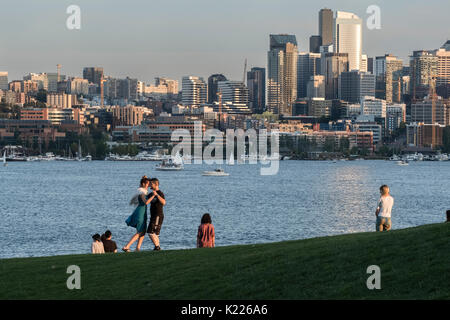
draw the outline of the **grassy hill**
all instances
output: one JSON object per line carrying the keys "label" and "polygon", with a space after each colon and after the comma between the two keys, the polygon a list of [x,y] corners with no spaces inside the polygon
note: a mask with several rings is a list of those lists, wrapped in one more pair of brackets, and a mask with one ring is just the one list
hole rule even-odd
{"label": "grassy hill", "polygon": [[[0,299],[450,299],[450,222],[382,233],[365,233],[268,244],[222,247],[211,249],[199,249],[155,252],[126,253],[105,255],[80,255],[0,260]],[[368,290],[366,286],[367,275],[366,270],[369,265],[378,265],[381,269],[381,290]],[[78,265],[81,269],[81,290],[67,290],[66,285],[68,265]]]}

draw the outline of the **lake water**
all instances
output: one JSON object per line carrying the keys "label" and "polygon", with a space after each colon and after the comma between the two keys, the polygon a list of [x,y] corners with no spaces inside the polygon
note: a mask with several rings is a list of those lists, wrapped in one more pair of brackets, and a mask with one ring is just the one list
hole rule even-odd
{"label": "lake water", "polygon": [[[258,165],[244,165],[224,166],[225,171],[231,174],[227,177],[205,177],[201,175],[204,170],[212,170],[215,166],[197,165],[186,165],[183,172],[163,172],[155,171],[156,162],[115,162],[95,161],[91,162],[48,162],[12,163],[0,169],[0,247],[0,258],[89,253],[92,235],[110,229],[120,249],[136,231],[125,225],[125,220],[133,210],[128,201],[135,193],[142,175],[159,178],[161,190],[166,194],[165,218],[160,237],[162,249],[194,248],[196,244],[196,231],[203,213],[210,212],[216,229],[216,246],[282,241],[357,232],[375,231],[375,210],[381,184],[388,184],[395,199],[392,222],[394,229],[441,222],[445,219],[445,211],[449,209],[450,162],[416,162],[406,166],[398,166],[395,162],[375,161],[320,162],[316,161],[281,161],[278,175],[261,177]],[[143,245],[144,250],[154,249],[148,236]]]}

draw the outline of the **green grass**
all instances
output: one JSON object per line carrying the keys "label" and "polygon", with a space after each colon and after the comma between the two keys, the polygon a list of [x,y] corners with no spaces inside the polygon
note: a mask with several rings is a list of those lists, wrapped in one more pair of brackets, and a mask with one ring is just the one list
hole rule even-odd
{"label": "green grass", "polygon": [[[211,249],[202,249],[98,255],[80,255],[0,260],[0,299],[450,299],[450,222],[382,233],[365,233],[268,244],[222,247]],[[66,286],[67,277],[66,270],[69,265],[78,265],[81,269],[81,290],[68,290]],[[368,290],[366,286],[367,275],[366,270],[369,265],[378,265],[381,269],[381,290]]]}

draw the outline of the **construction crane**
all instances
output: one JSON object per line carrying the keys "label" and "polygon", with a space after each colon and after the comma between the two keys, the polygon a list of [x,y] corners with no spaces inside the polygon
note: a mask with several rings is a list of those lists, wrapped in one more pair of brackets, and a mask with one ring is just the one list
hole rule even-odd
{"label": "construction crane", "polygon": [[429,80],[429,95],[432,103],[431,116],[431,124],[432,124],[431,128],[432,132],[432,137],[431,146],[433,149],[433,147],[436,143],[436,129],[438,129],[434,126],[436,122],[436,104],[437,100],[436,87],[436,76],[431,76]]}
{"label": "construction crane", "polygon": [[247,58],[245,58],[244,71],[243,75],[243,79],[242,83],[246,84],[245,83],[246,74],[247,68]]}
{"label": "construction crane", "polygon": [[100,89],[101,93],[100,91],[101,99],[101,108],[105,107],[104,106],[104,82],[106,82],[106,80],[102,77],[100,81]]}

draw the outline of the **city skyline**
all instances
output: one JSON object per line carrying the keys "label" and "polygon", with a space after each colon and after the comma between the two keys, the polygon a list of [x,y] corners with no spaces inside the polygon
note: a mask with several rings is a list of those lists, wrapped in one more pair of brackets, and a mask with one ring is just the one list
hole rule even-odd
{"label": "city skyline", "polygon": [[[317,1],[313,3],[304,2],[300,3],[287,0],[276,2],[248,0],[235,7],[234,0],[227,4],[211,3],[200,0],[194,6],[175,1],[170,9],[165,3],[159,3],[157,7],[147,4],[108,2],[102,0],[91,3],[82,0],[77,3],[81,9],[81,30],[69,30],[64,26],[68,15],[64,12],[71,2],[62,0],[56,4],[50,1],[40,1],[39,5],[28,1],[20,1],[9,4],[4,10],[5,17],[1,23],[3,28],[10,29],[8,38],[4,39],[0,54],[0,71],[9,71],[9,81],[20,79],[29,72],[56,72],[56,64],[61,63],[63,75],[81,76],[83,67],[96,66],[103,67],[106,75],[117,77],[131,76],[147,83],[153,83],[155,77],[164,76],[180,81],[184,75],[193,75],[206,78],[213,73],[222,73],[233,81],[241,79],[244,66],[244,59],[248,59],[248,71],[253,67],[267,67],[266,58],[269,35],[279,33],[296,35],[300,52],[309,51],[309,36],[318,34],[318,13],[321,8],[353,12],[363,20],[363,53],[373,57],[391,53],[404,60],[405,64],[414,50],[437,49],[447,40],[447,27],[434,23],[448,20],[438,18],[441,13],[445,17],[445,7],[450,5],[429,1],[426,6],[417,1],[412,1],[402,4],[379,1],[381,12],[381,30],[369,30],[366,26],[366,21],[369,16],[365,11],[372,1]],[[423,10],[434,10],[432,19],[422,14]],[[26,22],[16,24],[19,16]],[[102,8],[108,4],[108,15]],[[420,16],[421,24],[413,23]],[[116,23],[122,19],[127,23]],[[177,20],[181,15],[186,19]],[[208,28],[212,23],[216,28]],[[265,23],[269,18],[272,23]]]}

